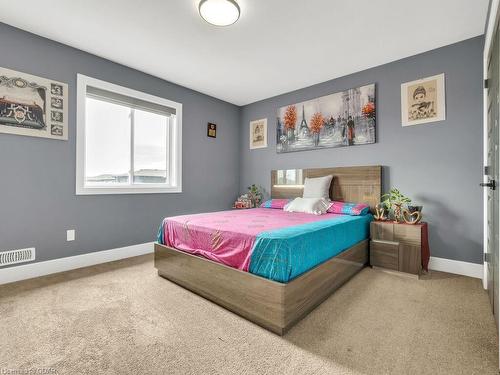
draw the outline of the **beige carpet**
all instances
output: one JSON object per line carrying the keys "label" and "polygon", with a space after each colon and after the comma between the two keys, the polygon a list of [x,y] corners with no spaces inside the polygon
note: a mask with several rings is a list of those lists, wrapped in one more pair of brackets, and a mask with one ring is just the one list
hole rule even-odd
{"label": "beige carpet", "polygon": [[38,369],[63,374],[371,374],[497,374],[497,336],[487,297],[478,279],[435,273],[420,281],[391,275],[367,268],[356,276],[282,338],[277,336],[156,275],[151,256],[144,256],[0,287],[0,371]]}

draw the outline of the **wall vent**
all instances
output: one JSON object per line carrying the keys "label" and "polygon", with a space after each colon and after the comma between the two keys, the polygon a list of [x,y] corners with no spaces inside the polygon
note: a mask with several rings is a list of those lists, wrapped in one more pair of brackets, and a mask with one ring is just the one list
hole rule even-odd
{"label": "wall vent", "polygon": [[0,267],[3,266],[26,262],[30,261],[35,260],[35,248],[26,248],[22,249],[12,250],[0,252]]}

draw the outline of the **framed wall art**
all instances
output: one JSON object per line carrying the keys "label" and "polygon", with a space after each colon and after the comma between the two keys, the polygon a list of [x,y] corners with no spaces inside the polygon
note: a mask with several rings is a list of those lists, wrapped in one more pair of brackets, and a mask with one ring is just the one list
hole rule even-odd
{"label": "framed wall art", "polygon": [[213,123],[208,123],[207,126],[207,136],[211,138],[216,138],[217,134],[217,125]]}
{"label": "framed wall art", "polygon": [[402,127],[445,120],[445,73],[401,84],[401,103]]}
{"label": "framed wall art", "polygon": [[68,84],[3,68],[0,68],[0,133],[12,134],[63,140],[68,140]]}
{"label": "framed wall art", "polygon": [[250,149],[254,149],[265,148],[268,146],[267,135],[267,118],[263,119],[257,120],[250,122],[249,135],[249,145]]}
{"label": "framed wall art", "polygon": [[280,153],[358,145],[375,143],[376,127],[376,116],[375,83],[364,86],[353,88],[314,99],[278,108],[277,119],[277,152]]}

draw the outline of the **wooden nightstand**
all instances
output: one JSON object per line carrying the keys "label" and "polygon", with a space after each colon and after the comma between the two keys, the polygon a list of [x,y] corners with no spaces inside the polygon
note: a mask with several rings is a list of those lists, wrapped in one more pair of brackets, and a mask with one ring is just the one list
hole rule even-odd
{"label": "wooden nightstand", "polygon": [[371,234],[370,249],[370,264],[373,266],[406,273],[419,276],[423,269],[427,270],[429,258],[428,233],[427,223],[421,223],[413,225],[392,222],[372,221],[370,229]]}

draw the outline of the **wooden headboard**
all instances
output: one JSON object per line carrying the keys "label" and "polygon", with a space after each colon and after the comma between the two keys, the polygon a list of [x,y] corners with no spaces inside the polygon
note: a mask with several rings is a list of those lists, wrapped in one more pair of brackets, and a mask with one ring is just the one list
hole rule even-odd
{"label": "wooden headboard", "polygon": [[303,190],[303,182],[306,177],[317,177],[333,175],[332,184],[330,188],[330,198],[333,200],[369,204],[373,212],[376,205],[380,203],[382,184],[382,166],[358,166],[354,167],[340,167],[326,168],[302,169],[302,181],[300,184],[287,186],[278,184],[278,170],[271,170],[271,198],[293,198],[302,196]]}

